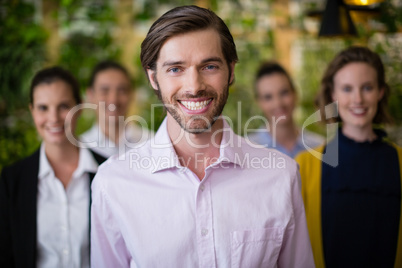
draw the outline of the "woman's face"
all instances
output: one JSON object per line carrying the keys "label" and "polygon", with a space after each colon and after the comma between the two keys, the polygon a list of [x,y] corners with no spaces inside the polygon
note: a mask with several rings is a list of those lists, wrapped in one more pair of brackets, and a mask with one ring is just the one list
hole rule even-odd
{"label": "woman's face", "polygon": [[279,73],[275,73],[263,76],[257,81],[256,86],[258,97],[258,103],[264,114],[267,119],[271,122],[277,122],[277,124],[281,124],[292,123],[293,121],[292,117],[296,102],[296,95],[291,86],[289,82],[287,77],[283,74]]}
{"label": "woman's face", "polygon": [[343,127],[362,128],[372,129],[372,123],[377,111],[379,101],[383,98],[384,90],[378,86],[378,82],[376,70],[366,63],[360,62],[354,62],[346,65],[337,72],[333,78],[334,86],[334,90],[332,96],[334,101],[338,101],[338,107],[339,115],[343,122]]}
{"label": "woman's face", "polygon": [[68,112],[77,104],[73,96],[72,88],[66,82],[59,80],[57,80],[49,84],[43,83],[36,86],[33,93],[33,102],[30,106],[31,113],[38,133],[46,144],[54,144],[58,145],[70,142],[67,138],[68,133],[73,134],[75,130],[76,120],[78,116],[78,112],[65,124]]}

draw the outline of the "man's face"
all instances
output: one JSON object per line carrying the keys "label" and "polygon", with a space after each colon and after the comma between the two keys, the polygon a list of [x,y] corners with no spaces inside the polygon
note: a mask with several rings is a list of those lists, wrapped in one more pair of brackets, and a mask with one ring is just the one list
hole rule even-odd
{"label": "man's face", "polygon": [[201,133],[210,128],[222,112],[228,96],[228,88],[233,79],[234,63],[228,65],[222,52],[220,38],[217,32],[212,29],[207,29],[183,34],[172,37],[165,42],[160,51],[156,66],[156,70],[148,70],[148,75],[153,88],[160,91],[161,99],[170,116],[174,118],[181,128],[190,133]]}
{"label": "man's face", "polygon": [[[112,69],[107,69],[100,72],[96,75],[93,87],[87,91],[89,98],[91,102],[97,104],[98,108],[97,112],[99,121],[104,120],[106,124],[108,124],[108,120],[113,119],[113,121],[118,122],[117,118],[120,116],[125,116],[129,107],[131,96],[131,87],[130,82],[126,74],[119,70],[110,68]],[[103,102],[105,103],[105,111],[100,111],[101,107],[99,104]]]}

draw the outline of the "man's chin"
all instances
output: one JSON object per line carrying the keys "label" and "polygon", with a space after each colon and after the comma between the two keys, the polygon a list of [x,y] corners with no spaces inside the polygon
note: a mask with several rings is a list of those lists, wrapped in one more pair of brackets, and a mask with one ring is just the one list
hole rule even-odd
{"label": "man's chin", "polygon": [[186,126],[180,123],[181,128],[185,131],[192,134],[201,134],[211,130],[212,127],[215,123],[218,118],[218,117],[208,120],[200,119],[201,122],[193,122],[190,124],[187,122]]}
{"label": "man's chin", "polygon": [[196,134],[201,134],[211,129],[209,128],[181,128],[188,133],[198,135]]}

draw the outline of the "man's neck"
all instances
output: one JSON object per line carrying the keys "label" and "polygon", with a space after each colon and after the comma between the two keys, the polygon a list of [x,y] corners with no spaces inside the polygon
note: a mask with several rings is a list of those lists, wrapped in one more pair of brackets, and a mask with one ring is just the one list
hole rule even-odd
{"label": "man's neck", "polygon": [[194,134],[184,131],[176,121],[168,114],[167,123],[167,129],[168,133],[180,162],[180,164],[188,168],[196,174],[201,181],[205,174],[205,168],[217,161],[220,155],[220,146],[223,134],[222,132],[223,126],[223,119],[219,118],[212,126],[210,129],[202,133]]}
{"label": "man's neck", "polygon": [[123,133],[124,129],[121,129],[120,124],[116,123],[112,120],[113,121],[108,123],[106,122],[105,124],[101,124],[98,122],[99,127],[102,132],[108,139],[112,141],[117,145],[119,142],[121,133]]}

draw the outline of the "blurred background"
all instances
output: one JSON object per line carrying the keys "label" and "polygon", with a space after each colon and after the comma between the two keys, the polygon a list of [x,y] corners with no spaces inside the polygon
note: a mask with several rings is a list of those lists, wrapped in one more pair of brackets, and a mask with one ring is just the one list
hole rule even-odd
{"label": "blurred background", "polygon": [[[40,144],[28,108],[29,83],[35,72],[44,67],[60,65],[68,69],[78,78],[84,94],[91,69],[99,60],[114,59],[123,64],[129,71],[133,79],[136,93],[132,101],[130,113],[142,116],[147,122],[150,129],[156,130],[164,116],[163,108],[152,109],[150,105],[159,103],[151,88],[141,67],[139,56],[141,43],[154,20],[174,6],[193,4],[212,9],[226,22],[234,37],[240,58],[235,71],[236,81],[231,88],[224,114],[231,118],[236,133],[243,134],[244,127],[257,128],[263,121],[248,121],[250,117],[261,114],[254,101],[253,84],[256,69],[261,62],[268,59],[275,59],[285,66],[294,78],[299,95],[300,106],[297,111],[297,119],[300,124],[310,115],[315,112],[314,99],[319,87],[321,77],[329,61],[342,49],[353,44],[368,46],[381,55],[387,69],[387,78],[391,88],[390,110],[396,125],[386,128],[391,140],[402,146],[402,0],[209,0],[188,1],[176,0],[24,0],[0,0],[0,168],[32,153]],[[79,120],[78,133],[82,133],[90,127],[95,117],[90,111],[85,111]],[[325,134],[325,128],[318,123],[308,126],[312,130]]]}

